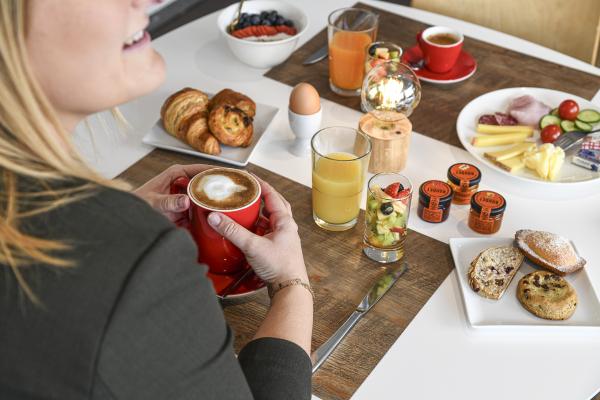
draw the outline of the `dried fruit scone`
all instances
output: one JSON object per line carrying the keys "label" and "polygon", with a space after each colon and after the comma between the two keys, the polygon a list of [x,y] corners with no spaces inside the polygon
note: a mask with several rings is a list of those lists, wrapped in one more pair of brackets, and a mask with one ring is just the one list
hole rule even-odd
{"label": "dried fruit scone", "polygon": [[514,247],[510,246],[489,248],[480,253],[472,262],[467,276],[469,284],[474,291],[481,296],[491,299],[499,299],[506,290],[522,263],[524,258],[522,254]]}
{"label": "dried fruit scone", "polygon": [[543,271],[536,271],[525,276],[519,281],[517,289],[517,297],[523,307],[538,317],[551,320],[564,320],[570,318],[576,310],[578,299],[575,289],[562,277],[551,272]]}

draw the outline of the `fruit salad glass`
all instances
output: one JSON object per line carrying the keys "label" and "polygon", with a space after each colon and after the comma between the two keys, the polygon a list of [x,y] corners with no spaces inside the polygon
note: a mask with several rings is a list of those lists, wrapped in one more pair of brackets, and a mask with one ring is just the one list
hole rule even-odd
{"label": "fruit salad glass", "polygon": [[365,75],[374,67],[388,61],[392,61],[400,64],[400,58],[402,55],[402,48],[394,43],[380,41],[378,42],[374,42],[368,46],[366,52]]}
{"label": "fruit salad glass", "polygon": [[408,178],[398,173],[381,173],[373,176],[368,182],[367,202],[365,215],[364,252],[369,258],[381,263],[388,263],[400,260],[403,256],[412,194],[412,184]]}

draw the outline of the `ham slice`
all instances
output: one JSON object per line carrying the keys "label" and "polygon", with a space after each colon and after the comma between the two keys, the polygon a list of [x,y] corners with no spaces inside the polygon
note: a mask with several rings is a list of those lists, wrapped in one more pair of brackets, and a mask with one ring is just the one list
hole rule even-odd
{"label": "ham slice", "polygon": [[529,95],[525,95],[513,99],[510,103],[507,111],[509,115],[513,117],[522,125],[537,126],[542,117],[550,112],[551,108],[548,106]]}
{"label": "ham slice", "polygon": [[495,125],[517,125],[517,120],[510,115],[503,113],[497,112],[494,114],[486,114],[479,117],[478,124]]}

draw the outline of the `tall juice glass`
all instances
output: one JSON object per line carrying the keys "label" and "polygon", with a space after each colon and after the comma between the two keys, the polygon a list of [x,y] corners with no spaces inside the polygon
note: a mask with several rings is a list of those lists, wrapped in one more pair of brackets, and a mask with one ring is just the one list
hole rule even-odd
{"label": "tall juice glass", "polygon": [[365,213],[364,253],[373,260],[383,263],[396,262],[404,256],[404,243],[406,238],[412,191],[412,185],[409,179],[399,173],[380,173],[375,175],[369,180]]}
{"label": "tall juice glass", "polygon": [[325,229],[335,231],[343,231],[351,228],[356,224],[360,209],[361,197],[365,179],[365,174],[368,168],[371,145],[368,137],[355,129],[346,127],[329,127],[318,131],[311,140],[312,152],[312,194],[313,216],[315,223]]}
{"label": "tall juice glass", "polygon": [[376,39],[378,24],[378,15],[369,11],[357,8],[344,8],[334,11],[329,15],[328,22],[329,68],[330,87],[335,93],[345,96],[359,96],[365,72],[364,68],[366,57],[366,48]]}

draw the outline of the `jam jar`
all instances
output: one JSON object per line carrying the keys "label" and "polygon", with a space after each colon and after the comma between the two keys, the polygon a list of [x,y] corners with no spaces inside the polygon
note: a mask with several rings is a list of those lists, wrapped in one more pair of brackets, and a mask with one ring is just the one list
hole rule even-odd
{"label": "jam jar", "polygon": [[481,172],[478,168],[471,164],[465,163],[458,163],[453,165],[449,168],[447,173],[448,183],[454,191],[454,195],[452,201],[453,203],[461,205],[469,204],[472,196],[478,189],[481,178]]}
{"label": "jam jar", "polygon": [[445,182],[437,180],[431,180],[423,183],[419,189],[419,203],[417,212],[420,218],[427,222],[434,223],[439,223],[445,221],[448,217],[453,195],[453,189]]}
{"label": "jam jar", "polygon": [[492,234],[498,232],[501,226],[506,206],[506,199],[501,195],[492,191],[479,191],[472,196],[471,201],[471,207],[469,215],[468,224],[473,231],[483,234]]}

